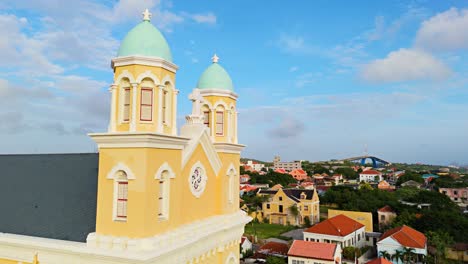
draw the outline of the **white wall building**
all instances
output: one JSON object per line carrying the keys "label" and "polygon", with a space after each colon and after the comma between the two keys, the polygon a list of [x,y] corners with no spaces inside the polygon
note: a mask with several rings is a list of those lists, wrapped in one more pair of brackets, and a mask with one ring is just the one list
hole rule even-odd
{"label": "white wall building", "polygon": [[[416,255],[416,262],[420,262],[422,259],[422,255],[427,256],[427,240],[424,234],[414,229],[404,225],[400,227],[394,228],[385,232],[377,243],[377,251],[380,256],[383,251],[387,252],[391,255],[395,254],[396,250],[403,252],[405,248],[413,248]],[[394,260],[393,263],[398,264],[403,263],[398,260]]]}
{"label": "white wall building", "polygon": [[367,182],[378,182],[382,181],[382,173],[378,171],[374,170],[368,170],[360,173],[359,177],[359,181],[362,182],[362,181]]}
{"label": "white wall building", "polygon": [[342,251],[340,245],[338,244],[323,243],[298,240],[294,240],[288,252],[288,264],[341,264],[342,255]]}
{"label": "white wall building", "polygon": [[327,243],[332,243],[339,244],[342,248],[350,246],[359,247],[363,247],[365,244],[365,226],[362,224],[344,215],[337,215],[337,216],[330,218],[315,225],[309,228],[304,231],[304,240],[307,241]]}
{"label": "white wall building", "polygon": [[242,165],[249,166],[254,170],[257,171],[261,171],[261,169],[265,167],[265,165],[261,163],[256,162],[251,160],[248,160],[247,163],[245,163]]}

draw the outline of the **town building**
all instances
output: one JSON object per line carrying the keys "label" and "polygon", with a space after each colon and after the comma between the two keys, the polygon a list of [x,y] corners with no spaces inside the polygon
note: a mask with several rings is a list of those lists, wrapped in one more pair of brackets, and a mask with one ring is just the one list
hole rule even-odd
{"label": "town building", "polygon": [[244,175],[240,175],[240,184],[244,184],[249,182],[251,178],[250,175],[246,174],[242,174]]}
{"label": "town building", "polygon": [[381,190],[391,191],[395,190],[395,186],[388,183],[387,181],[383,180],[379,182],[377,186],[378,189]]}
{"label": "town building", "polygon": [[417,188],[417,189],[421,188],[422,184],[417,182],[413,180],[408,180],[410,181],[407,181],[401,184],[401,187],[406,187]]}
{"label": "town building", "polygon": [[258,171],[257,172],[262,170],[265,166],[263,163],[255,162],[257,161],[248,160],[247,162],[242,164],[244,166],[248,166],[254,170],[254,171]]}
{"label": "town building", "polygon": [[255,252],[254,257],[256,259],[266,259],[270,256],[282,258],[286,259],[287,257],[288,252],[289,248],[287,244],[279,242],[268,242],[263,245]]}
{"label": "town building", "polygon": [[382,181],[382,173],[378,171],[374,170],[368,170],[361,172],[359,175],[359,181],[362,182],[378,182]]}
{"label": "town building", "polygon": [[464,207],[468,205],[468,187],[464,187],[466,188],[439,188],[439,192],[449,197],[452,201],[456,203],[460,206]]}
{"label": "town building", "polygon": [[393,264],[392,262],[382,257],[378,257],[380,258],[376,258],[370,261],[366,262],[366,264]]}
{"label": "town building", "polygon": [[274,170],[280,169],[284,169],[287,172],[294,171],[292,170],[298,169],[302,169],[302,162],[300,161],[287,162],[281,161],[281,160],[280,156],[275,156],[273,162],[273,166]]}
{"label": "town building", "polygon": [[[416,262],[420,262],[423,257],[427,255],[427,240],[424,234],[414,229],[405,225],[403,226],[394,228],[385,232],[377,243],[377,251],[381,256],[381,252],[386,252],[391,255],[394,255],[396,251],[404,252],[404,249],[407,248],[413,249],[416,257]],[[398,264],[402,264],[401,260],[394,260],[393,263]]]}
{"label": "town building", "polygon": [[342,250],[339,244],[335,244],[315,242],[299,240],[294,240],[288,252],[288,264],[341,264],[342,256]]}
{"label": "town building", "polygon": [[468,262],[468,244],[466,243],[455,243],[455,244],[449,247],[447,247],[446,252],[446,258],[452,260],[458,261],[458,263],[464,263]]}
{"label": "town building", "polygon": [[98,145],[99,154],[15,155],[0,156],[0,163],[7,175],[0,185],[0,205],[0,263],[46,264],[59,263],[167,264],[180,263],[238,263],[241,237],[245,226],[251,219],[239,208],[239,179],[240,153],[244,146],[237,142],[237,96],[227,71],[219,64],[217,55],[213,56],[212,63],[204,72],[189,97],[193,107],[179,133],[177,125],[178,93],[175,83],[178,66],[174,64],[169,46],[162,34],[150,23],[151,14],[146,10],[142,21],[125,36],[111,65],[114,77],[110,90],[109,126],[106,132],[88,134]]}
{"label": "town building", "polygon": [[338,210],[332,209],[328,209],[328,218],[332,218],[338,215],[344,215],[364,225],[365,227],[365,231],[368,232],[373,232],[373,220],[372,213],[368,212],[352,211]]}
{"label": "town building", "polygon": [[379,229],[381,230],[386,227],[390,225],[397,216],[396,212],[389,206],[387,205],[377,210],[378,218]]}
{"label": "town building", "polygon": [[292,177],[298,181],[306,180],[308,177],[307,172],[301,169],[295,169],[288,173],[292,176]]}
{"label": "town building", "polygon": [[315,190],[287,189],[279,189],[277,190],[260,190],[258,195],[268,195],[269,197],[267,201],[262,204],[263,217],[269,219],[269,223],[273,224],[292,225],[301,225],[307,222],[305,219],[307,217],[312,225],[320,221],[320,212],[319,207],[320,201],[317,193]]}
{"label": "town building", "polygon": [[337,216],[330,218],[319,223],[303,231],[305,241],[319,242],[326,243],[332,243],[339,244],[341,248],[350,246],[357,247],[361,247],[365,245],[365,225],[362,224],[344,215],[337,215]]}
{"label": "town building", "polygon": [[252,243],[246,236],[242,236],[241,238],[240,249],[242,254],[245,255],[246,252],[252,250]]}

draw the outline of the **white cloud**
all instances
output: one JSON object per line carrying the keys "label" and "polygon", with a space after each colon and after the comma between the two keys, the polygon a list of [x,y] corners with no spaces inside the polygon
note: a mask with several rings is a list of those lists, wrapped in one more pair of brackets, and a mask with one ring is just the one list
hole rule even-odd
{"label": "white cloud", "polygon": [[321,53],[321,49],[317,47],[315,47],[309,44],[305,41],[304,37],[295,35],[285,34],[281,34],[278,40],[276,41],[275,45],[279,47],[282,50],[287,53],[294,54],[316,54]]}
{"label": "white cloud", "polygon": [[415,45],[418,47],[436,51],[441,51],[461,49],[468,49],[468,9],[462,9],[452,8],[444,12],[436,15],[428,20],[424,21],[416,36]]}
{"label": "white cloud", "polygon": [[217,20],[217,18],[214,14],[210,12],[211,13],[201,14],[195,14],[191,16],[194,21],[198,23],[212,24],[216,24]]}
{"label": "white cloud", "polygon": [[451,70],[443,63],[431,55],[420,50],[406,49],[403,48],[399,50],[389,53],[386,58],[374,60],[363,67],[361,74],[361,76],[364,80],[372,82],[395,82],[430,79],[431,80],[442,80],[448,78],[451,74]]}
{"label": "white cloud", "polygon": [[299,70],[299,67],[297,66],[292,66],[291,68],[290,66],[289,72],[295,72]]}

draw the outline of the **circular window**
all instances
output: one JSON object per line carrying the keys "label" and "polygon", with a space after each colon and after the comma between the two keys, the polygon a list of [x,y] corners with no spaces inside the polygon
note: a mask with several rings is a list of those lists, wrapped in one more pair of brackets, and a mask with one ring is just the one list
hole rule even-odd
{"label": "circular window", "polygon": [[197,197],[200,197],[201,195],[204,191],[206,184],[207,178],[204,169],[200,166],[194,166],[189,176],[189,184],[192,194]]}

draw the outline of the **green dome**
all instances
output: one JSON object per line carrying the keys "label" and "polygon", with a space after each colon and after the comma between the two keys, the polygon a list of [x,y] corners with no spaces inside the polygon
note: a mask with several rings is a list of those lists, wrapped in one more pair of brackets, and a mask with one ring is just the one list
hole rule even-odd
{"label": "green dome", "polygon": [[120,57],[136,55],[145,56],[155,57],[159,57],[167,61],[172,62],[172,56],[168,44],[163,36],[158,29],[151,24],[149,20],[145,20],[133,28],[130,32],[128,32],[121,44],[117,56]]}
{"label": "green dome", "polygon": [[216,59],[203,73],[198,81],[197,88],[202,89],[218,89],[223,90],[234,91],[232,81],[229,75],[223,67],[218,64]]}

